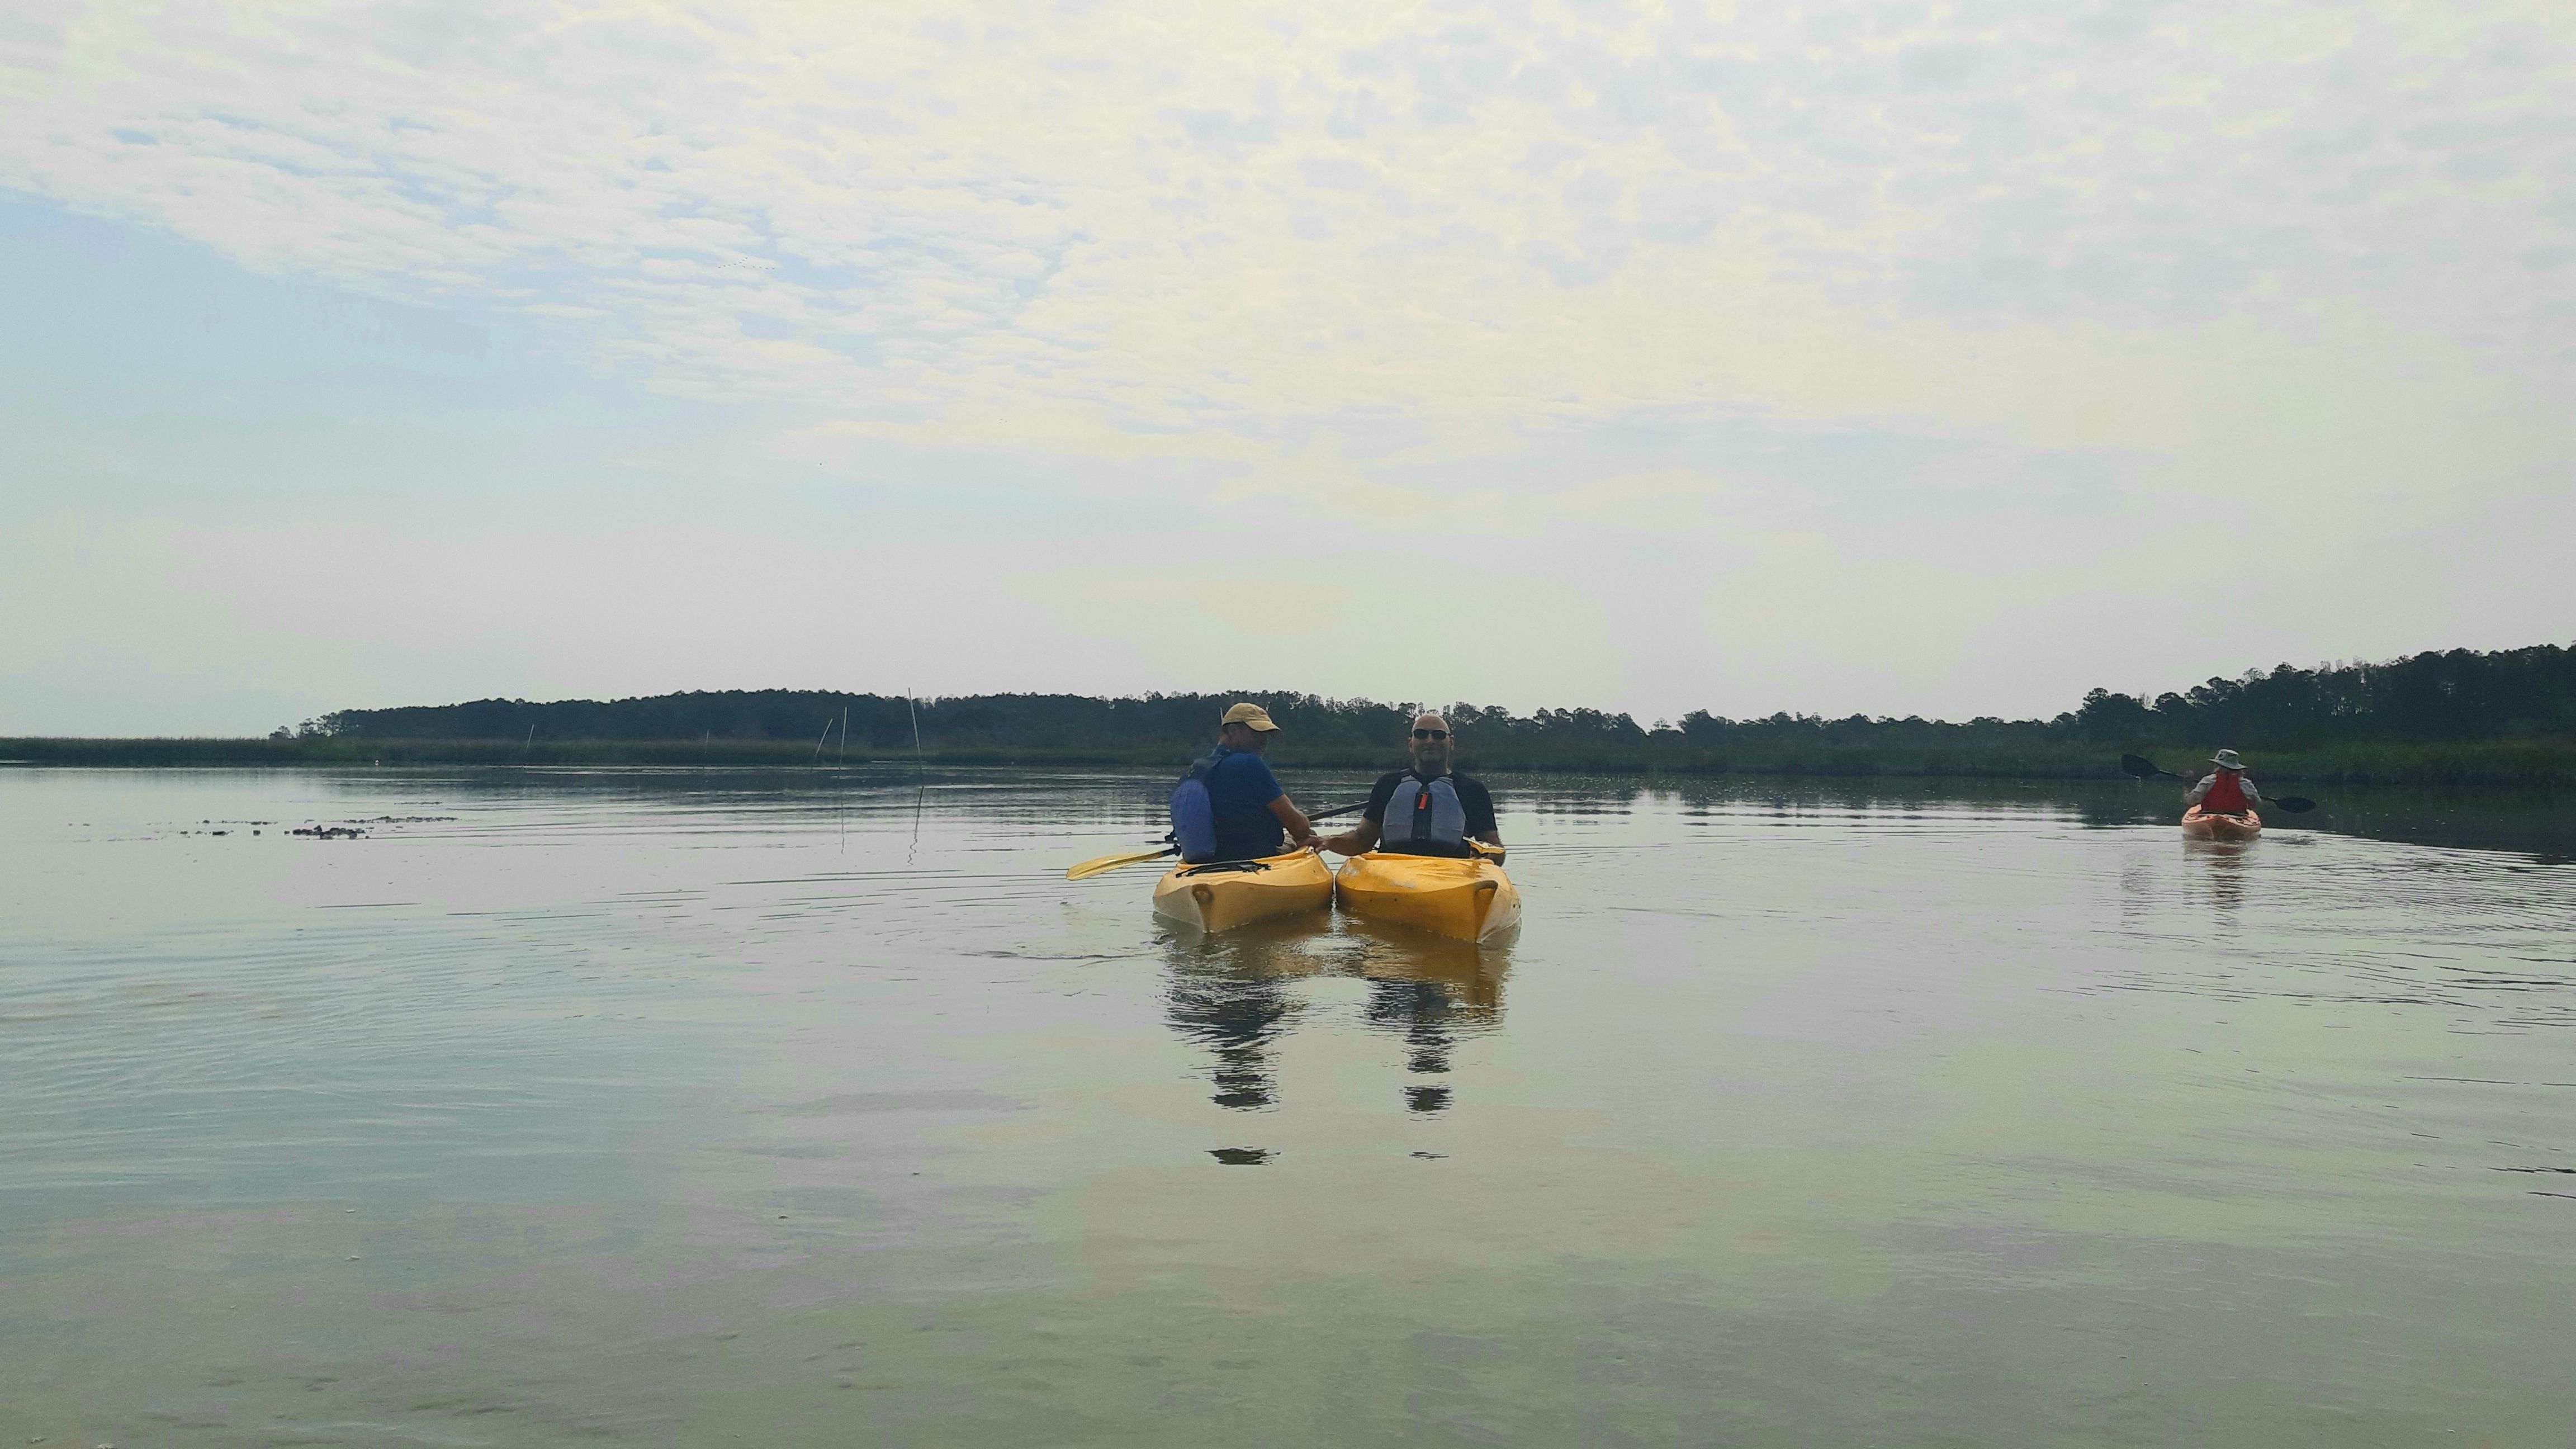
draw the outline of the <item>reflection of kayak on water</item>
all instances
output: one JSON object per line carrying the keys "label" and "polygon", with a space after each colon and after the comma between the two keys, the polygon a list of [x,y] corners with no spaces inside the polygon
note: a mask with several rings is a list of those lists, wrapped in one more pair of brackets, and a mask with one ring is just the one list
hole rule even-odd
{"label": "reflection of kayak on water", "polygon": [[[1401,1044],[1405,1072],[1403,1098],[1409,1115],[1434,1115],[1454,1105],[1454,1050],[1465,1040],[1499,1029],[1511,953],[1409,927],[1347,917],[1338,930],[1322,929],[1326,918],[1313,914],[1273,916],[1218,935],[1184,930],[1166,933],[1168,1021],[1184,1038],[1207,1049],[1215,1105],[1241,1111],[1276,1106],[1284,1092],[1274,1048],[1301,1023],[1337,1031],[1353,1025]],[[1337,992],[1317,996],[1297,991],[1295,982],[1333,978],[1365,988],[1357,1004]]]}
{"label": "reflection of kayak on water", "polygon": [[2181,831],[2186,838],[2219,841],[2250,841],[2259,835],[2263,825],[2259,815],[2250,809],[2238,815],[2205,812],[2197,804],[2186,811],[2181,821]]}
{"label": "reflection of kayak on water", "polygon": [[1517,891],[1500,867],[1489,860],[1370,852],[1347,859],[1338,872],[1338,897],[1343,910],[1354,916],[1420,928],[1463,941],[1488,942],[1519,925],[1520,905]]}
{"label": "reflection of kayak on water", "polygon": [[1333,900],[1334,877],[1317,852],[1302,850],[1261,859],[1180,866],[1166,873],[1153,891],[1153,909],[1156,915],[1207,932],[1220,932],[1270,917],[1322,908]]}

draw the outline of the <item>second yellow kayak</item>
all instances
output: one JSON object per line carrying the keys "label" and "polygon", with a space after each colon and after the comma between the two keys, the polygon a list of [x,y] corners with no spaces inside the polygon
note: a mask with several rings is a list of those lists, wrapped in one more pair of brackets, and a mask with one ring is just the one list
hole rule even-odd
{"label": "second yellow kayak", "polygon": [[1152,896],[1156,915],[1205,932],[1220,932],[1254,921],[1291,912],[1318,909],[1330,904],[1334,891],[1334,876],[1316,852],[1298,851],[1266,858],[1179,866],[1163,875]]}
{"label": "second yellow kayak", "polygon": [[1499,866],[1488,860],[1368,852],[1347,860],[1340,868],[1337,885],[1341,907],[1352,915],[1420,928],[1460,940],[1484,943],[1518,925],[1521,905],[1515,888]]}

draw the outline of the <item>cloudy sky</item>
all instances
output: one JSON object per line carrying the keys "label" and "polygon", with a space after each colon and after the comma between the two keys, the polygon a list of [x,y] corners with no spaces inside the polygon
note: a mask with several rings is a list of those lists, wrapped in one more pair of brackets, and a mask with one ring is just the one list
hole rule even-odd
{"label": "cloudy sky", "polygon": [[338,706],[779,686],[929,693],[1237,688],[1716,713],[2053,714],[2090,686],[2164,689],[2255,665],[2576,639],[2576,7],[2547,3],[1544,4],[497,4],[91,5],[11,0],[0,22],[0,732],[251,732]]}

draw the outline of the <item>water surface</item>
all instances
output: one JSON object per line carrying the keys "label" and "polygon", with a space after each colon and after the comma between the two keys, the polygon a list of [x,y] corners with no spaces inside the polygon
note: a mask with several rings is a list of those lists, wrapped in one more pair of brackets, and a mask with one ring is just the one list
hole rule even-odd
{"label": "water surface", "polygon": [[[2289,830],[2245,848],[2187,846],[2139,792],[1496,780],[1526,923],[1508,947],[1478,951],[1323,917],[1211,939],[1172,936],[1145,914],[1151,866],[1067,884],[1063,866],[1146,837],[1157,782],[1140,775],[528,771],[202,774],[0,770],[0,1436],[62,1444],[1492,1444],[2564,1444],[2576,1419],[2576,879],[2539,812],[2497,812],[2516,853],[2420,844],[2483,828],[2361,809]],[[1326,803],[1360,780],[1289,780]]]}

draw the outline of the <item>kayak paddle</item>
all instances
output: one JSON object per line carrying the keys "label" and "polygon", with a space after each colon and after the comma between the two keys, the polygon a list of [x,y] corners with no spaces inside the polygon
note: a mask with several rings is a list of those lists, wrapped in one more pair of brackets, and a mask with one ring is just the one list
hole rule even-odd
{"label": "kayak paddle", "polygon": [[[2138,755],[2128,753],[2121,758],[2121,766],[2126,773],[2142,779],[2160,776],[2174,779],[2191,780],[2195,777],[2164,770]],[[2273,805],[2288,813],[2304,813],[2316,809],[2316,801],[2303,797],[2263,797],[2261,803]]]}
{"label": "kayak paddle", "polygon": [[1126,865],[1176,854],[1178,847],[1166,847],[1157,849],[1113,854],[1081,862],[1069,868],[1066,874],[1067,880],[1079,880]]}
{"label": "kayak paddle", "polygon": [[[1157,849],[1119,853],[1091,859],[1070,867],[1067,872],[1067,880],[1079,880],[1127,865],[1177,854],[1177,847],[1167,846]],[[1307,817],[1310,821],[1344,815],[1362,810],[1367,806],[1365,801],[1312,813]]]}

